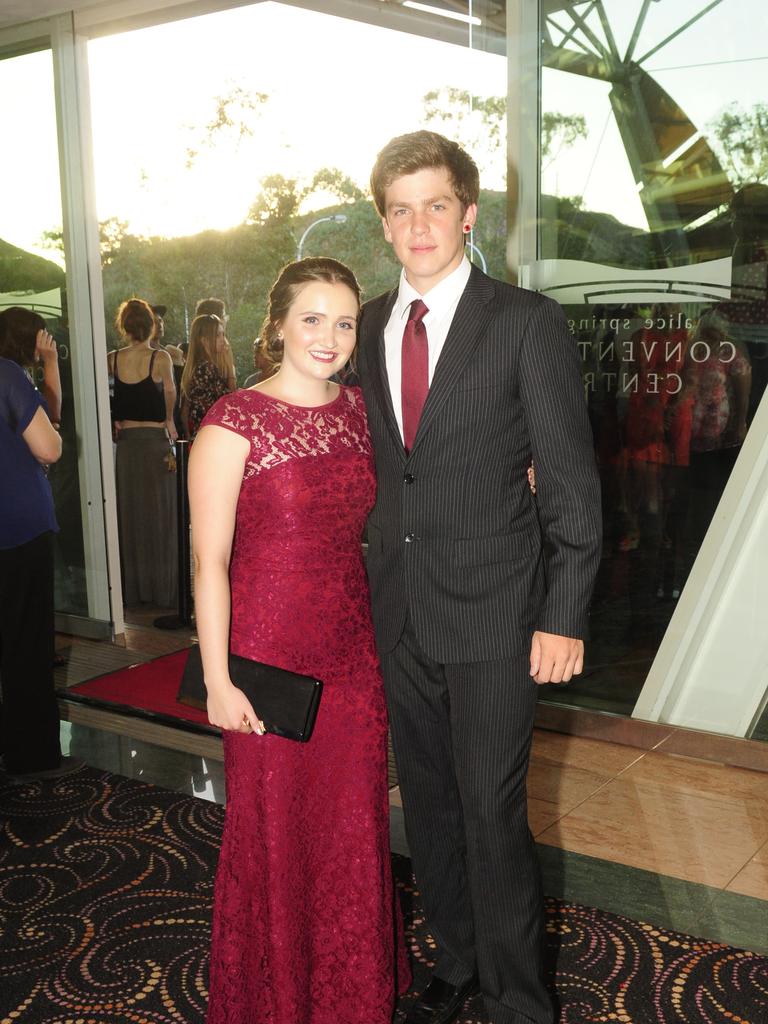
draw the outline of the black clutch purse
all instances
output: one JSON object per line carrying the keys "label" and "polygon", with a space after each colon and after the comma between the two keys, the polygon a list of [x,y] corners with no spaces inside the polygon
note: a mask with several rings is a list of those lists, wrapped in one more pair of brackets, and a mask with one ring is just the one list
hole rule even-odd
{"label": "black clutch purse", "polygon": [[[320,680],[229,653],[229,668],[231,681],[244,692],[268,733],[305,743],[310,738],[316,718],[323,686]],[[207,700],[200,649],[196,644],[190,650],[176,700],[205,710]]]}

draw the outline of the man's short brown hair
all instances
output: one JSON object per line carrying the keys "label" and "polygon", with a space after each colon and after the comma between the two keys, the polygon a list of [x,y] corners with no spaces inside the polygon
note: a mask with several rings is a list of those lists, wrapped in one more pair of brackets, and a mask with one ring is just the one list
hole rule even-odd
{"label": "man's short brown hair", "polygon": [[431,168],[445,168],[449,173],[455,193],[464,208],[477,203],[479,196],[479,171],[474,161],[459,144],[437,133],[422,130],[393,138],[379,153],[371,174],[370,185],[376,209],[382,218],[386,216],[385,191],[397,178]]}

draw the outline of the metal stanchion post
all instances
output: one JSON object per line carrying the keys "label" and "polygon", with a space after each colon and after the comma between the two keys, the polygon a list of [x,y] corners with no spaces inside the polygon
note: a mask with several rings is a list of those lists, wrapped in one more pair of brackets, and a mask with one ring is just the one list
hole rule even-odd
{"label": "metal stanchion post", "polygon": [[190,441],[178,438],[175,443],[177,495],[178,579],[178,614],[162,616],[154,620],[154,626],[163,629],[177,629],[189,627],[192,623],[192,610],[190,560],[190,521],[187,482],[188,458]]}

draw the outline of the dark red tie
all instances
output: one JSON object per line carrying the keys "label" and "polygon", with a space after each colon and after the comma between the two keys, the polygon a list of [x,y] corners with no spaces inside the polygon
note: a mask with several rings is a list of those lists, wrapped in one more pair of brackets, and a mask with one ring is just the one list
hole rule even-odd
{"label": "dark red tie", "polygon": [[404,447],[408,453],[413,444],[422,410],[429,388],[429,357],[427,333],[422,320],[429,311],[421,299],[412,301],[409,317],[404,331],[402,345],[401,390]]}

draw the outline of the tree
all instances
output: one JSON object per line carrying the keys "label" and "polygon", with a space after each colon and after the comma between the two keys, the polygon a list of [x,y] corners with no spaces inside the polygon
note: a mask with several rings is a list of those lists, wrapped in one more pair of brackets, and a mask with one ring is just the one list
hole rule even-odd
{"label": "tree", "polygon": [[258,197],[251,206],[246,216],[246,224],[263,224],[289,221],[297,215],[300,204],[306,193],[295,179],[287,179],[281,174],[274,174],[261,179]]}
{"label": "tree", "polygon": [[[445,134],[460,140],[483,165],[482,153],[486,153],[485,162],[489,168],[500,160],[505,160],[506,120],[507,106],[506,97],[500,96],[483,97],[471,95],[468,91],[450,87],[442,87],[423,96],[426,122],[438,122]],[[566,148],[570,147],[580,138],[587,138],[586,119],[581,115],[570,115],[557,112],[544,112],[541,123],[541,163],[545,168]]]}
{"label": "tree", "polygon": [[423,98],[425,121],[432,124],[444,134],[458,140],[471,152],[478,163],[482,172],[503,172],[506,162],[505,146],[506,134],[506,97],[482,97],[470,95],[469,91],[447,86],[443,86],[426,94]]}
{"label": "tree", "polygon": [[[103,264],[111,262],[120,246],[124,237],[128,235],[128,223],[114,216],[99,223],[99,231],[100,251]],[[41,242],[43,247],[60,253],[64,257],[64,239],[62,226],[57,228],[44,231],[41,236]]]}
{"label": "tree", "polygon": [[748,111],[735,102],[725,108],[719,117],[708,123],[706,127],[719,160],[735,190],[748,182],[768,183],[768,103],[758,102]]}
{"label": "tree", "polygon": [[559,156],[563,149],[571,147],[580,138],[587,138],[586,118],[582,115],[568,115],[557,112],[546,112],[542,115],[541,128],[541,151],[542,169],[546,168]]}
{"label": "tree", "polygon": [[366,194],[354,183],[350,177],[337,168],[321,168],[314,176],[310,185],[304,193],[304,198],[316,192],[325,192],[335,196],[343,202],[355,202],[366,198]]}
{"label": "tree", "polygon": [[65,252],[63,230],[62,226],[44,231],[40,238],[41,247],[59,253],[63,259]]}
{"label": "tree", "polygon": [[[40,292],[59,288],[64,291],[66,282],[64,271],[58,264],[36,255],[0,239],[0,289],[4,292]],[[55,234],[55,232],[47,232],[45,234]]]}
{"label": "tree", "polygon": [[342,203],[352,203],[365,199],[365,193],[354,183],[350,177],[337,168],[320,168],[311,179],[302,180],[293,178],[289,179],[280,174],[274,174],[261,179],[258,197],[251,206],[246,217],[246,223],[256,224],[287,222],[299,215],[299,210],[309,197],[319,194],[326,194],[330,197],[338,198]]}
{"label": "tree", "polygon": [[103,265],[112,262],[124,239],[128,234],[128,223],[115,216],[99,223],[100,250]]}
{"label": "tree", "polygon": [[247,138],[253,137],[260,109],[269,99],[268,94],[249,90],[235,84],[226,95],[214,97],[214,113],[210,120],[200,129],[190,129],[199,135],[198,141],[194,145],[187,148],[186,161],[187,168],[191,168],[199,156],[201,148],[212,149],[220,143],[222,136],[233,138],[238,146]]}

